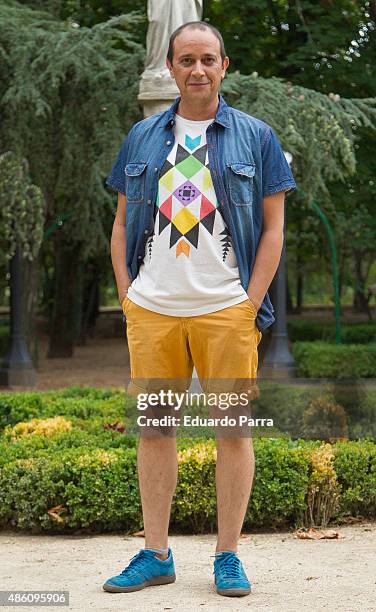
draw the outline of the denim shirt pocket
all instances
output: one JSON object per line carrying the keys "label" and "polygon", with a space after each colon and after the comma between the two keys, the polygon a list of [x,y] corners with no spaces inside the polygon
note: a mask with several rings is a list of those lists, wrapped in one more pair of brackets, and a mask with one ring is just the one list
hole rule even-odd
{"label": "denim shirt pocket", "polygon": [[125,168],[126,182],[126,195],[127,203],[140,203],[144,201],[145,197],[145,184],[147,163],[143,163],[128,163]]}
{"label": "denim shirt pocket", "polygon": [[237,206],[248,206],[252,205],[253,197],[253,181],[255,174],[255,163],[232,162],[227,164],[228,168],[229,196],[232,202]]}

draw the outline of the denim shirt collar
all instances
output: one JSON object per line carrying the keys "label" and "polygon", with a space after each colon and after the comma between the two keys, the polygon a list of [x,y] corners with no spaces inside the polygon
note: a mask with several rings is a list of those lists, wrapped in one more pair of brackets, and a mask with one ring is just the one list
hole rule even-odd
{"label": "denim shirt collar", "polygon": [[[230,124],[228,115],[229,111],[228,110],[229,108],[223,97],[219,94],[219,103],[214,122],[224,127],[229,128]],[[162,120],[162,126],[167,128],[168,124],[173,125],[174,116],[175,116],[181,98],[179,95],[174,101],[170,108],[165,111],[164,116]]]}

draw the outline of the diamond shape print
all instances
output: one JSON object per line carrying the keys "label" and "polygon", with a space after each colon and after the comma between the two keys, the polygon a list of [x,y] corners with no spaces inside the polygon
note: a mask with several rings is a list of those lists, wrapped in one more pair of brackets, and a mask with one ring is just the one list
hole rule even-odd
{"label": "diamond shape print", "polygon": [[162,205],[160,205],[159,209],[167,218],[171,220],[172,212],[172,196],[171,196],[166,200],[164,201]]}
{"label": "diamond shape print", "polygon": [[159,179],[160,184],[164,186],[170,191],[172,190],[173,186],[174,173],[174,169],[173,167],[167,171],[164,175],[164,176]]}
{"label": "diamond shape print", "polygon": [[211,174],[209,169],[207,167],[204,173],[204,174],[204,176],[202,186],[203,191],[206,191],[213,187],[213,184]]}
{"label": "diamond shape print", "polygon": [[198,220],[188,209],[184,208],[179,211],[179,213],[173,218],[173,223],[178,230],[183,235],[190,231],[194,226],[198,224]]}
{"label": "diamond shape print", "polygon": [[190,156],[185,159],[176,165],[176,167],[185,177],[189,179],[193,176],[200,170],[203,165],[195,156]]}
{"label": "diamond shape print", "polygon": [[189,181],[187,181],[176,189],[172,194],[185,206],[186,206],[200,195],[200,192],[195,185]]}

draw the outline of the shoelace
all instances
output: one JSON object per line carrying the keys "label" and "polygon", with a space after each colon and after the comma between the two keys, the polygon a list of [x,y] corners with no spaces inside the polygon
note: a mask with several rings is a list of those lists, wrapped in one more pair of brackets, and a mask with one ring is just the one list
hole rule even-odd
{"label": "shoelace", "polygon": [[121,575],[133,575],[137,574],[139,570],[141,570],[145,567],[151,556],[155,555],[149,551],[142,550],[131,558],[129,565],[121,572]]}
{"label": "shoelace", "polygon": [[228,577],[238,577],[242,575],[241,568],[241,561],[237,556],[232,553],[223,552],[216,557],[215,563],[220,563],[220,568],[223,573]]}

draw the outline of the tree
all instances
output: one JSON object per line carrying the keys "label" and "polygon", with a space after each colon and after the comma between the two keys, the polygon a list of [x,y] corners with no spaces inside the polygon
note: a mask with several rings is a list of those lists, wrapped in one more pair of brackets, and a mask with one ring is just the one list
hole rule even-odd
{"label": "tree", "polygon": [[28,160],[32,181],[41,188],[45,199],[45,225],[60,219],[59,229],[51,235],[55,275],[54,303],[50,331],[49,357],[70,356],[79,330],[84,262],[91,256],[108,250],[108,225],[113,216],[113,196],[105,189],[104,180],[128,128],[141,115],[137,106],[138,77],[142,69],[143,49],[134,39],[132,33],[137,23],[137,17],[125,15],[111,19],[92,28],[81,27],[73,21],[58,21],[45,12],[33,10],[16,2],[0,4],[0,44],[3,60],[1,67],[1,103],[0,152],[11,147],[17,155]]}
{"label": "tree", "polygon": [[[2,266],[7,270],[7,277],[11,276],[11,267],[14,271],[16,265],[24,289],[21,302],[22,312],[18,323],[25,333],[29,346],[29,352],[34,352],[31,340],[35,332],[36,316],[36,279],[32,272],[37,267],[33,265],[37,258],[43,235],[43,218],[44,202],[43,195],[39,187],[33,184],[30,179],[27,161],[18,159],[14,153],[9,151],[0,155],[0,238]],[[8,265],[17,254],[17,264],[13,260],[13,266]],[[27,278],[29,291],[25,291],[25,282]],[[15,316],[12,311],[11,316]]]}
{"label": "tree", "polygon": [[[204,17],[220,29],[224,36],[227,52],[231,59],[230,70],[239,70],[245,74],[256,72],[264,77],[279,77],[289,79],[295,86],[300,85],[331,95],[331,99],[341,97],[374,98],[376,94],[375,64],[376,44],[376,0],[354,0],[244,0],[234,8],[233,0],[208,0],[204,5]],[[347,216],[365,206],[371,213],[374,201],[372,180],[376,173],[376,157],[369,152],[376,148],[376,134],[374,130],[358,128],[354,131],[355,141],[356,167],[350,181],[340,182],[335,180],[325,183],[330,197],[326,199],[326,206],[334,226],[336,214],[343,211]],[[302,217],[299,207],[289,205],[287,209],[287,254],[289,265],[297,268],[297,303],[302,300],[303,278],[309,270],[321,263],[329,265],[329,257],[323,259],[325,236],[305,209]],[[345,250],[339,253],[343,269],[352,267],[353,272],[348,277],[350,283],[354,285],[354,306],[358,309],[366,310],[366,296],[360,298],[359,291],[365,291],[366,280],[358,275],[359,267],[356,262],[360,256]],[[374,259],[373,249],[368,249],[368,260]],[[351,267],[349,259],[353,257],[355,262]]]}

